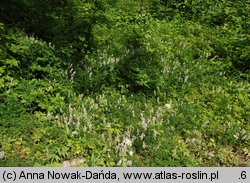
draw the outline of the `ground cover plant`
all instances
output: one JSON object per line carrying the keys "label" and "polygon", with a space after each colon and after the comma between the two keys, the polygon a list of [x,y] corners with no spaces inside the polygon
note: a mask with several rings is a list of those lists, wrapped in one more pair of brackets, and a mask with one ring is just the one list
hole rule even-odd
{"label": "ground cover plant", "polygon": [[247,0],[239,1],[226,0],[222,1],[178,0],[163,1],[159,0],[60,0],[52,1],[10,0],[0,2],[0,166],[171,166],[250,166],[250,75],[249,4]]}

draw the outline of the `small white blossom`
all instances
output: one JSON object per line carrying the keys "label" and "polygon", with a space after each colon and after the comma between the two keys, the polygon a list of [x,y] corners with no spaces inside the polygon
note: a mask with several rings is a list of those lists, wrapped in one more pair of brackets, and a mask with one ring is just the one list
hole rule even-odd
{"label": "small white blossom", "polygon": [[0,151],[0,159],[3,159],[5,155],[4,151]]}
{"label": "small white blossom", "polygon": [[132,156],[133,155],[133,151],[129,151],[129,155]]}
{"label": "small white blossom", "polygon": [[241,132],[241,134],[245,134],[247,131],[244,129],[242,129]]}
{"label": "small white blossom", "polygon": [[128,138],[126,137],[123,142],[124,142],[124,144],[128,146],[132,146],[132,141]]}
{"label": "small white blossom", "polygon": [[51,117],[51,113],[49,111],[47,114],[47,118],[50,119]]}
{"label": "small white blossom", "polygon": [[106,127],[109,128],[111,128],[111,124],[109,123],[107,123]]}
{"label": "small white blossom", "polygon": [[70,115],[73,111],[73,107],[72,109],[71,104],[69,104],[68,108]]}
{"label": "small white blossom", "polygon": [[143,140],[145,136],[145,134],[143,132],[140,136],[140,139]]}
{"label": "small white blossom", "polygon": [[135,113],[133,109],[132,114],[132,116],[135,117]]}
{"label": "small white blossom", "polygon": [[77,135],[79,133],[77,131],[73,131],[72,134],[72,136]]}
{"label": "small white blossom", "polygon": [[128,160],[130,161],[127,161],[127,166],[132,166],[132,161]]}
{"label": "small white blossom", "polygon": [[146,130],[148,125],[147,124],[146,120],[141,112],[141,124],[144,130]]}
{"label": "small white blossom", "polygon": [[154,128],[153,133],[154,131],[153,137],[155,141],[157,137],[157,132]]}
{"label": "small white blossom", "polygon": [[166,105],[165,103],[165,107],[168,109],[171,109],[171,104],[167,103]]}
{"label": "small white blossom", "polygon": [[63,167],[70,167],[71,164],[70,161],[64,161],[63,163]]}
{"label": "small white blossom", "polygon": [[117,162],[117,166],[120,166],[122,164],[122,160],[120,160]]}
{"label": "small white blossom", "polygon": [[239,136],[237,132],[234,136],[236,138],[234,139],[239,139]]}
{"label": "small white blossom", "polygon": [[78,116],[76,126],[76,130],[79,130],[80,126],[80,118]]}

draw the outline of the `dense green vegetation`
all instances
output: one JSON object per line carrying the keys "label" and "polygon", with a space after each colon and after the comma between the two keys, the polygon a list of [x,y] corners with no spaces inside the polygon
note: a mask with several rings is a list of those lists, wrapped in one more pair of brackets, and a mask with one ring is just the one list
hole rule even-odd
{"label": "dense green vegetation", "polygon": [[67,160],[81,159],[80,166],[250,166],[250,56],[249,17],[250,5],[248,0],[205,0],[126,0],[1,0],[0,6],[0,166],[60,166]]}

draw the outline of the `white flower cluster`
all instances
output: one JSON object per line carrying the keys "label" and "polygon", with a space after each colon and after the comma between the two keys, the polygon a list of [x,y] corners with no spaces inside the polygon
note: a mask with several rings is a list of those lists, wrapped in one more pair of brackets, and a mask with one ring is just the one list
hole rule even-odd
{"label": "white flower cluster", "polygon": [[121,159],[118,161],[117,166],[130,166],[132,165],[132,161],[126,159],[128,158],[125,157],[132,156],[133,154],[132,147],[133,143],[133,139],[132,141],[130,137],[130,132],[128,131],[124,134],[123,139],[119,144],[118,142],[118,146],[116,148],[117,151],[119,156]]}
{"label": "white flower cluster", "polygon": [[4,151],[0,151],[0,159],[2,159],[6,156],[5,155]]}

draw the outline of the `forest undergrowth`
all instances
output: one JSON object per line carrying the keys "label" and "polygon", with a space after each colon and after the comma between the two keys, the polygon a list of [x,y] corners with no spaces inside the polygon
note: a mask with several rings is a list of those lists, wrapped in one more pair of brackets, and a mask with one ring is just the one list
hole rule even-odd
{"label": "forest undergrowth", "polygon": [[151,166],[250,166],[250,64],[249,15],[250,5],[247,0],[202,1],[198,0],[171,0],[167,1],[155,0],[115,0],[38,0],[0,1],[0,153],[0,166],[63,166],[64,162],[80,161],[72,166]]}

